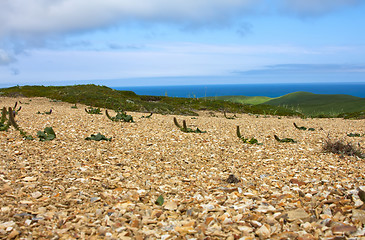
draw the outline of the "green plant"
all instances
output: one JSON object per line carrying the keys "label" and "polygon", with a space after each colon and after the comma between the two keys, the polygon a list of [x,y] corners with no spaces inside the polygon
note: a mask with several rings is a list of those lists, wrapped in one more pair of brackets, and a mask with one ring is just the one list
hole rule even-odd
{"label": "green plant", "polygon": [[18,102],[15,102],[13,109],[13,114],[17,115],[18,113],[22,108],[20,105],[18,109],[16,109]]}
{"label": "green plant", "polygon": [[296,128],[300,130],[304,130],[304,131],[306,130],[311,131],[315,131],[315,129],[313,128],[308,128],[308,129],[305,127],[304,126],[300,127],[297,126],[296,123],[293,123],[293,124],[295,127]]}
{"label": "green plant", "polygon": [[45,131],[39,131],[38,130],[37,135],[40,141],[50,141],[56,138],[56,135],[52,127],[47,127],[43,130]]}
{"label": "green plant", "polygon": [[202,131],[198,128],[195,130],[190,129],[192,128],[188,128],[185,120],[183,120],[183,126],[180,125],[177,120],[175,116],[173,120],[175,125],[182,131],[188,133],[206,133],[206,131]]}
{"label": "green plant", "polygon": [[[9,108],[7,112],[6,107],[3,107],[1,116],[0,125],[0,131],[4,131],[8,130],[10,126],[12,126],[17,130],[19,131],[22,136],[26,139],[32,140],[33,138],[33,137],[29,135],[23,130],[22,130],[16,122],[14,118],[16,114],[14,110],[10,107]],[[7,117],[6,117],[8,114],[8,120]],[[16,104],[15,105],[16,107]]]}
{"label": "green plant", "polygon": [[276,135],[274,135],[275,140],[279,142],[286,142],[297,143],[297,141],[293,140],[295,139],[289,138],[285,138],[281,139]]}
{"label": "green plant", "polygon": [[262,143],[259,143],[257,139],[253,137],[251,139],[247,139],[243,137],[242,136],[240,132],[240,129],[238,125],[236,129],[236,134],[239,139],[240,139],[245,143],[253,144],[262,145]]}
{"label": "green plant", "polygon": [[349,142],[345,142],[344,140],[334,140],[332,139],[328,136],[326,140],[325,139],[324,144],[322,148],[324,152],[339,154],[342,156],[344,155],[351,156],[356,156],[360,158],[365,158],[365,153],[362,153],[360,147],[357,147],[353,144]]}
{"label": "green plant", "polygon": [[358,133],[350,133],[348,134],[347,135],[347,136],[352,137],[361,137],[362,135]]}
{"label": "green plant", "polygon": [[1,116],[0,125],[0,131],[6,131],[10,126],[11,125],[9,120],[8,120],[6,116],[7,116],[7,112],[6,107],[3,107]]}
{"label": "green plant", "polygon": [[162,193],[157,199],[155,202],[155,204],[160,205],[158,206],[162,206],[164,203],[164,199]]}
{"label": "green plant", "polygon": [[111,117],[106,109],[106,116],[111,120],[117,122],[123,121],[126,122],[134,122],[133,117],[131,115],[127,115],[126,112],[120,111],[116,111],[117,113],[115,117]]}
{"label": "green plant", "polygon": [[226,115],[226,111],[224,111],[224,117],[227,119],[234,119],[238,117],[235,115],[229,117]]}
{"label": "green plant", "polygon": [[70,107],[73,109],[77,109],[78,108],[76,104],[76,103],[72,106]]}
{"label": "green plant", "polygon": [[39,111],[38,110],[37,114],[45,115],[44,114],[48,115],[52,114],[52,109],[49,110],[51,111],[45,111],[42,113]]}
{"label": "green plant", "polygon": [[91,107],[87,108],[89,109],[85,108],[85,112],[89,114],[102,114],[100,108],[94,108]]}
{"label": "green plant", "polygon": [[142,116],[141,118],[150,118],[153,114],[151,111],[150,115],[146,116]]}
{"label": "green plant", "polygon": [[89,140],[100,141],[102,140],[111,141],[112,137],[108,138],[103,135],[100,133],[96,134],[97,135],[93,134],[89,137],[86,137],[85,140]]}

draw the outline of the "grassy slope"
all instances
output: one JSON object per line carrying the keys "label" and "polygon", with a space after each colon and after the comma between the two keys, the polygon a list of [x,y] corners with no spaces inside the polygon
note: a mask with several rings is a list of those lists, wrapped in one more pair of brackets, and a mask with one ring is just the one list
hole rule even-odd
{"label": "grassy slope", "polygon": [[250,104],[254,105],[261,104],[273,99],[273,98],[262,96],[252,96],[254,97],[248,96],[218,96],[216,97],[207,97],[207,99],[221,100],[235,102],[245,104]]}
{"label": "grassy slope", "polygon": [[276,106],[285,106],[299,111],[306,115],[316,116],[321,115],[329,115],[336,116],[339,114],[349,112],[357,112],[365,110],[365,98],[356,97],[349,95],[342,95],[338,94],[334,95],[322,94],[316,94],[305,92],[297,92],[288,94],[278,98],[267,101],[265,104]]}
{"label": "grassy slope", "polygon": [[198,99],[190,98],[180,98],[153,96],[143,96],[137,95],[133,92],[129,91],[119,91],[103,86],[91,85],[57,86],[19,86],[8,88],[0,89],[0,95],[7,96],[45,97],[72,103],[80,103],[95,107],[99,107],[117,110],[147,112],[151,112],[165,114],[173,114],[196,115],[195,111],[200,110],[223,111],[238,113],[243,112],[257,114],[290,115],[302,115],[297,112],[281,107],[266,105],[249,105],[219,100]]}

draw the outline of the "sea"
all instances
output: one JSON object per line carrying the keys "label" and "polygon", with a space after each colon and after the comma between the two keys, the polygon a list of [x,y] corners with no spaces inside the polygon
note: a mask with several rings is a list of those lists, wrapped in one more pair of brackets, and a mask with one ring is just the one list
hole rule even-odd
{"label": "sea", "polygon": [[265,84],[262,83],[258,84],[240,84],[202,85],[190,85],[168,86],[142,86],[114,87],[112,89],[132,91],[139,95],[166,96],[174,97],[195,98],[221,96],[231,96],[235,95],[252,96],[264,96],[273,98],[300,91],[309,92],[317,94],[345,94],[365,98],[365,82],[355,83],[287,83]]}

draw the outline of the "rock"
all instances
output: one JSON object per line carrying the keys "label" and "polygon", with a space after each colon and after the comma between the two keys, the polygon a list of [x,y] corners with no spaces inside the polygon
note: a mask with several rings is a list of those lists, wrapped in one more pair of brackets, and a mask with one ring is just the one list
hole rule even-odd
{"label": "rock", "polygon": [[315,240],[319,238],[315,238],[313,235],[309,234],[305,234],[303,235],[298,237],[297,240]]}
{"label": "rock", "polygon": [[172,200],[170,201],[165,202],[164,207],[163,205],[164,209],[173,211],[177,209],[177,207],[178,207],[176,202]]}
{"label": "rock", "polygon": [[102,199],[99,197],[91,197],[90,199],[91,203],[94,203],[99,201]]}
{"label": "rock", "polygon": [[334,226],[333,225],[332,230],[331,228],[333,234],[349,234],[353,233],[357,231],[357,228],[354,226],[343,224],[339,224]]}
{"label": "rock", "polygon": [[309,220],[310,216],[309,215],[304,209],[300,208],[301,209],[298,209],[290,211],[287,212],[288,220],[289,221],[301,220],[304,221]]}
{"label": "rock", "polygon": [[4,184],[1,188],[0,186],[0,194],[3,194],[11,190],[11,188],[8,184]]}
{"label": "rock", "polygon": [[32,182],[37,181],[37,177],[25,177],[24,176],[23,181],[29,182]]}
{"label": "rock", "polygon": [[270,229],[270,228],[265,225],[263,225],[255,232],[259,237],[261,239],[265,239],[269,238],[271,234]]}
{"label": "rock", "polygon": [[298,233],[292,232],[290,232],[286,231],[288,232],[283,232],[278,234],[276,239],[297,239],[298,237]]}
{"label": "rock", "polygon": [[353,209],[352,212],[352,218],[353,220],[357,220],[361,222],[363,224],[365,224],[365,211],[363,210]]}
{"label": "rock", "polygon": [[134,228],[138,228],[140,224],[140,221],[138,219],[134,219],[130,222],[130,226]]}
{"label": "rock", "polygon": [[228,183],[239,183],[240,181],[235,175],[231,174],[232,175],[229,175],[228,179],[225,181]]}
{"label": "rock", "polygon": [[254,210],[255,212],[264,213],[270,212],[274,212],[276,211],[275,207],[272,206],[267,204],[261,204],[258,208]]}
{"label": "rock", "polygon": [[305,185],[306,183],[297,179],[294,178],[290,180],[290,183],[295,184],[297,184],[299,186]]}
{"label": "rock", "polygon": [[8,236],[7,239],[13,239],[17,237],[20,233],[20,232],[15,229],[13,230],[12,231]]}
{"label": "rock", "polygon": [[161,210],[153,210],[151,214],[151,218],[159,218],[163,213],[163,211]]}
{"label": "rock", "polygon": [[191,226],[180,226],[182,227],[177,226],[174,230],[177,232],[178,232],[183,235],[185,235],[189,233],[191,233],[195,231],[193,227]]}
{"label": "rock", "polygon": [[39,198],[42,196],[42,193],[38,191],[36,192],[31,193],[32,198],[38,199]]}
{"label": "rock", "polygon": [[238,226],[238,228],[241,232],[245,233],[249,233],[253,232],[254,229],[252,227],[244,226]]}

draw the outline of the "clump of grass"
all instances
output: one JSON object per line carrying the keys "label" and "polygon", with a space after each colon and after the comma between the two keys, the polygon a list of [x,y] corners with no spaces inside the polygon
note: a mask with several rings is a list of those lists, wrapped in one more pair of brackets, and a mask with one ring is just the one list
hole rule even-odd
{"label": "clump of grass", "polygon": [[225,109],[224,111],[224,117],[227,119],[234,119],[238,117],[235,115],[231,116],[227,116]]}
{"label": "clump of grass", "polygon": [[295,139],[289,138],[285,138],[281,139],[276,135],[274,135],[275,140],[279,142],[283,142],[284,144],[284,142],[297,143],[297,141],[293,140]]}
{"label": "clump of grass", "polygon": [[[127,115],[127,113],[123,111],[116,111],[117,113],[115,117],[111,117],[106,109],[106,116],[111,120],[117,122],[123,121],[126,122],[134,122],[133,117],[131,115]],[[148,117],[152,116],[152,112],[151,115]]]}
{"label": "clump of grass", "polygon": [[99,141],[103,140],[107,141],[111,141],[112,137],[108,138],[103,135],[100,133],[96,134],[92,134],[90,137],[86,137],[85,140],[90,140]]}
{"label": "clump of grass", "polygon": [[244,143],[253,144],[262,145],[262,143],[259,143],[257,139],[253,137],[250,139],[247,138],[247,139],[241,135],[240,129],[238,125],[236,128],[236,133],[237,137],[243,141]]}
{"label": "clump of grass", "polygon": [[300,130],[304,130],[305,131],[306,130],[311,131],[315,131],[315,129],[313,128],[307,128],[303,126],[299,127],[295,124],[297,123],[293,123],[293,124],[295,127],[296,128]]}
{"label": "clump of grass", "polygon": [[150,115],[146,116],[142,116],[141,118],[151,118],[151,117],[153,114],[151,111]]}
{"label": "clump of grass", "polygon": [[70,107],[73,109],[77,109],[78,108],[76,103],[72,106]]}
{"label": "clump of grass", "polygon": [[[362,135],[358,133],[348,133],[347,136],[350,137],[361,137]],[[363,136],[365,136],[364,134]]]}
{"label": "clump of grass", "polygon": [[89,114],[102,114],[100,108],[96,108],[91,107],[87,108],[89,109],[85,108],[85,112]]}
{"label": "clump of grass", "polygon": [[37,113],[37,114],[46,115],[44,114],[48,115],[52,114],[52,109],[49,110],[51,111],[44,111],[42,114],[39,110]]}
{"label": "clump of grass", "polygon": [[349,156],[356,156],[360,158],[365,158],[365,153],[361,152],[360,146],[357,146],[350,142],[344,141],[346,140],[340,139],[335,140],[328,137],[327,137],[322,148],[324,152],[332,153],[341,155],[343,157],[344,155]]}
{"label": "clump of grass", "polygon": [[175,125],[182,131],[186,133],[206,133],[206,131],[203,131],[198,128],[195,130],[192,129],[187,127],[186,121],[184,119],[183,122],[183,126],[180,125],[175,117],[174,118],[173,120]]}

